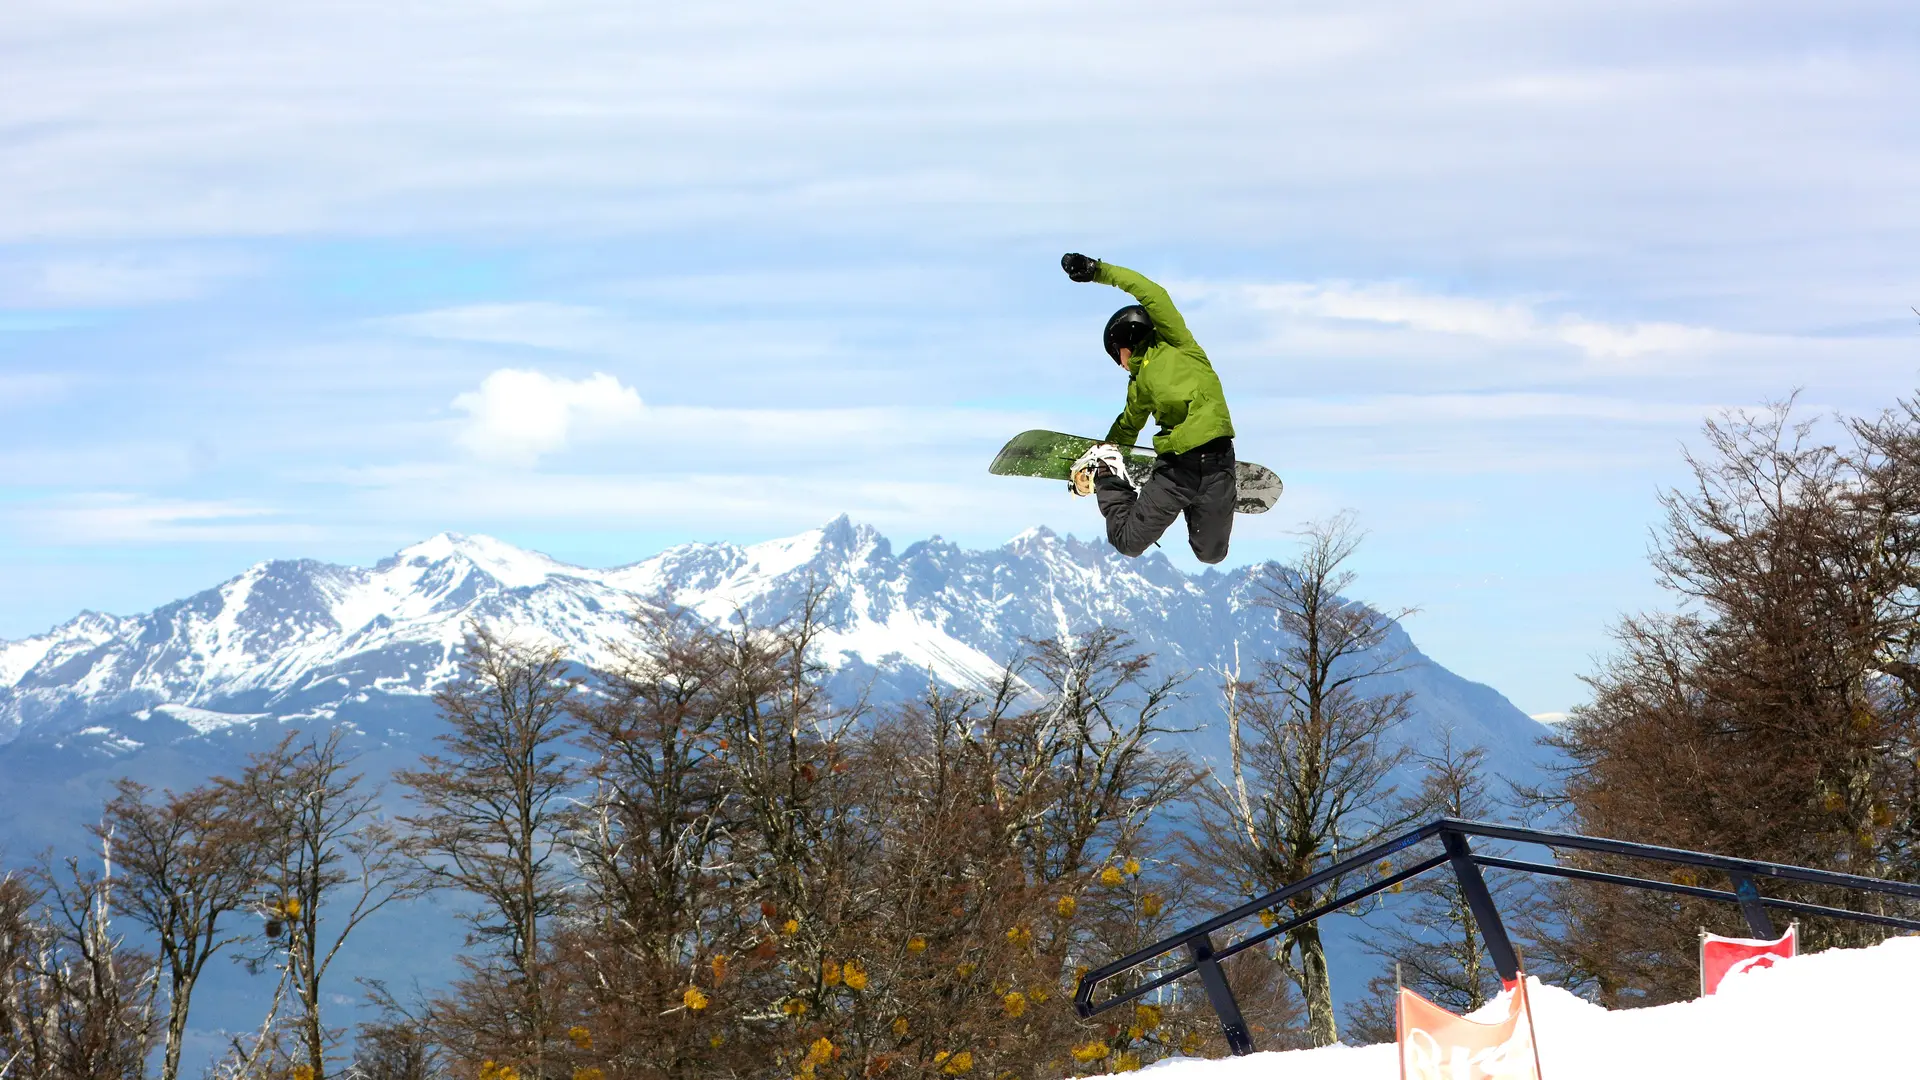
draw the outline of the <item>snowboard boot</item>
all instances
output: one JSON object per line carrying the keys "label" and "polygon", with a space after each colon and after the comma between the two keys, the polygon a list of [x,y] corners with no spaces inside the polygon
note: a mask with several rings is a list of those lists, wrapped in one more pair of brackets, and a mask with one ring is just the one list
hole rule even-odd
{"label": "snowboard boot", "polygon": [[1092,493],[1097,482],[1103,479],[1113,478],[1129,487],[1133,486],[1127,470],[1124,456],[1113,444],[1097,444],[1089,449],[1075,461],[1071,467],[1069,486],[1075,496],[1085,496]]}

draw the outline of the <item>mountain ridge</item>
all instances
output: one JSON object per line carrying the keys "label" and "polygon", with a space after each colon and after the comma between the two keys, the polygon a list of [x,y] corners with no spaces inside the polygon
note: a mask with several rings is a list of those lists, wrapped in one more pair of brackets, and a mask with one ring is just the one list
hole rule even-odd
{"label": "mountain ridge", "polygon": [[[754,544],[688,543],[607,570],[581,567],[486,536],[441,532],[366,567],[299,559],[258,562],[225,582],[136,616],[85,611],[42,635],[0,643],[0,750],[20,739],[54,743],[104,725],[122,747],[133,738],[117,720],[151,721],[157,709],[194,710],[196,734],[218,726],[206,713],[285,722],[347,720],[377,700],[423,702],[458,671],[458,647],[475,621],[563,647],[585,668],[612,662],[632,611],[644,601],[668,601],[709,619],[772,622],[790,612],[809,589],[826,589],[821,655],[840,689],[878,688],[882,699],[918,692],[929,676],[956,687],[985,685],[1032,639],[1069,636],[1102,624],[1121,627],[1168,672],[1218,671],[1240,649],[1260,656],[1282,643],[1275,621],[1255,603],[1260,578],[1273,564],[1186,575],[1158,553],[1127,560],[1102,540],[1085,541],[1041,527],[1024,531],[996,549],[968,550],[934,535],[895,552],[888,538],[843,514],[817,529]],[[1474,729],[1499,757],[1513,757],[1546,730],[1487,687],[1467,681],[1428,660],[1396,624],[1389,645],[1410,657],[1399,688],[1416,691],[1416,710],[1439,726]]]}

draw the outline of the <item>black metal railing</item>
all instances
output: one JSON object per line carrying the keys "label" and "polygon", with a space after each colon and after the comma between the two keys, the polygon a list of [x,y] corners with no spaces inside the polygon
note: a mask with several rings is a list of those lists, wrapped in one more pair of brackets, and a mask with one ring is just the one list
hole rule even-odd
{"label": "black metal railing", "polygon": [[[1088,973],[1081,978],[1075,992],[1075,1009],[1084,1018],[1139,998],[1188,975],[1198,973],[1204,993],[1219,1018],[1231,1053],[1240,1056],[1254,1051],[1253,1040],[1220,965],[1222,961],[1445,864],[1453,871],[1493,964],[1504,981],[1518,976],[1518,959],[1480,869],[1486,867],[1617,885],[1738,904],[1755,937],[1776,937],[1767,908],[1920,931],[1920,920],[1768,897],[1761,893],[1755,879],[1790,881],[1920,900],[1920,885],[1688,850],[1476,821],[1440,818],[1348,857],[1310,875]],[[1469,837],[1671,863],[1724,873],[1734,888],[1726,890],[1474,853]],[[1437,838],[1442,851],[1226,946],[1215,947],[1211,934],[1276,907],[1305,892],[1374,867],[1395,854]],[[1184,953],[1187,961],[1125,991],[1096,1002],[1093,995],[1101,983],[1176,953]]]}

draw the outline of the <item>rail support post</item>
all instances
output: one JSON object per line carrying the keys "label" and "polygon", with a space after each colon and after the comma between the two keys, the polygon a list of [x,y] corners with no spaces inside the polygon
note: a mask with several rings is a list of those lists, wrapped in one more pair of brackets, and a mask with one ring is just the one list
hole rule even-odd
{"label": "rail support post", "polygon": [[1235,1057],[1254,1053],[1254,1045],[1233,993],[1218,962],[1209,936],[1202,935],[1187,942],[1187,947],[1198,969],[1205,993],[1220,1021],[1229,1050]]}
{"label": "rail support post", "polygon": [[1739,905],[1751,932],[1758,939],[1771,940],[1778,936],[1761,900],[1758,887],[1748,875],[1737,873],[1729,873]]}
{"label": "rail support post", "polygon": [[1473,860],[1470,846],[1463,834],[1448,829],[1441,833],[1443,845],[1476,925],[1503,983],[1513,984],[1519,976],[1518,959],[1479,867]]}

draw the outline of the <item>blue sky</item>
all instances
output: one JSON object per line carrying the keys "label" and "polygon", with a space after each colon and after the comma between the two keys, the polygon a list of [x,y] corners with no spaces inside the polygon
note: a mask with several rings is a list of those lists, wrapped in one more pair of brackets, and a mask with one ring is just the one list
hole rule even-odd
{"label": "blue sky", "polygon": [[1120,294],[1064,279],[1057,256],[1074,249],[1132,266],[1168,284],[1224,377],[1246,457],[1276,467],[1290,483],[1280,509],[1237,522],[1234,562],[1286,556],[1301,522],[1351,507],[1371,534],[1359,565],[1362,597],[1421,610],[1409,627],[1431,655],[1539,714],[1572,706],[1617,613],[1662,602],[1643,560],[1656,500],[1705,415],[1799,391],[1808,411],[1872,411],[1913,390],[1920,367],[1920,12],[1909,3],[1090,3],[846,4],[549,2],[253,4],[211,0],[14,0],[0,24],[0,638],[40,632],[80,610],[143,611],[273,556],[368,562],[436,531],[484,532],[587,565],[621,564],[683,539],[764,540],[850,513],[903,543],[933,534],[990,546],[1035,523],[1092,535],[1097,513],[1050,485],[986,477],[991,451],[1026,426],[1103,432],[1124,391],[1097,338]]}

